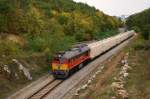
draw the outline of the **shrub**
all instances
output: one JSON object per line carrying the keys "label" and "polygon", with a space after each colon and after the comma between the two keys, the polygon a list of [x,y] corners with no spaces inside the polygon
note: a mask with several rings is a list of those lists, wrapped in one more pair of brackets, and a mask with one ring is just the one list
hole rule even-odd
{"label": "shrub", "polygon": [[7,41],[0,41],[0,54],[3,55],[13,56],[14,55],[19,55],[21,52],[21,48],[20,50],[19,46],[14,43]]}

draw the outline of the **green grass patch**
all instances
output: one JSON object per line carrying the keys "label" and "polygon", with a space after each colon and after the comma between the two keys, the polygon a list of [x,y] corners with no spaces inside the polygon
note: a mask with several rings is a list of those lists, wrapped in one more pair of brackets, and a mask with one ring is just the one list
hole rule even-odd
{"label": "green grass patch", "polygon": [[150,99],[150,75],[149,77],[150,73],[150,60],[149,62],[150,56],[150,51],[149,47],[150,41],[145,41],[140,38],[138,38],[134,43],[132,47],[132,50],[129,50],[130,54],[129,59],[129,63],[132,68],[132,72],[131,70],[130,74],[129,78],[130,77],[126,85],[127,90],[128,88],[129,94],[131,99]]}

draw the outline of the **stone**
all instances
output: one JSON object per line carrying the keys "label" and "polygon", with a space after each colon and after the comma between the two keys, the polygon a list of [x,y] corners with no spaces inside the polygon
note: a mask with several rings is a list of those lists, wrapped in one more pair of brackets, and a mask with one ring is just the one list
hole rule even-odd
{"label": "stone", "polygon": [[101,66],[101,69],[105,68],[103,67],[105,66]]}
{"label": "stone", "polygon": [[118,99],[114,96],[112,97],[110,98],[112,99]]}
{"label": "stone", "polygon": [[17,79],[19,79],[19,77],[17,73],[15,73],[16,80]]}
{"label": "stone", "polygon": [[93,81],[89,79],[87,83],[87,84],[91,84],[92,82]]}
{"label": "stone", "polygon": [[5,69],[3,70],[10,74],[11,72],[8,67],[8,65],[4,65],[3,69]]}
{"label": "stone", "polygon": [[73,95],[78,96],[79,96],[79,93],[76,93]]}
{"label": "stone", "polygon": [[128,77],[129,73],[124,73],[123,76],[124,78]]}
{"label": "stone", "polygon": [[128,99],[128,94],[126,90],[118,90],[118,96],[122,97],[120,98],[123,99]]}
{"label": "stone", "polygon": [[117,91],[119,89],[125,89],[122,87],[124,87],[122,83],[120,82],[113,82],[111,86],[111,87],[113,91]]}
{"label": "stone", "polygon": [[98,70],[95,74],[97,75],[98,74]]}
{"label": "stone", "polygon": [[12,59],[12,61],[16,63],[19,67],[19,69],[21,72],[22,70],[25,76],[26,76],[28,80],[32,80],[32,78],[28,69],[23,66],[17,59]]}
{"label": "stone", "polygon": [[81,89],[83,90],[87,88],[89,86],[86,84],[82,86]]}
{"label": "stone", "polygon": [[96,76],[97,75],[93,75],[92,78],[95,78]]}

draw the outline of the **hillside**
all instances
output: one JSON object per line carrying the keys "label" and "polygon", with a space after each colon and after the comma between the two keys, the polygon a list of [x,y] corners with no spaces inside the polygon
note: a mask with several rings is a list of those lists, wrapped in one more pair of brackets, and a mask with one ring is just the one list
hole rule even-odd
{"label": "hillside", "polygon": [[1,87],[0,94],[0,98],[4,98],[9,94],[43,75],[45,73],[47,74],[50,69],[50,62],[54,53],[58,51],[67,49],[72,45],[78,42],[93,40],[98,39],[102,39],[109,36],[117,34],[116,30],[120,24],[120,21],[115,17],[109,16],[98,10],[85,4],[80,3],[76,3],[71,0],[0,0],[0,89]]}
{"label": "hillside", "polygon": [[[5,35],[4,36],[0,38],[6,39],[8,34],[14,34],[21,37],[21,45],[19,41],[16,42],[20,44],[18,45],[14,44],[15,48],[15,52],[9,48],[10,50],[10,54],[15,53],[15,54],[19,52],[19,54],[23,51],[39,52],[43,52],[52,53],[66,48],[73,43],[77,42],[103,38],[115,34],[114,30],[116,30],[119,25],[119,20],[118,20],[114,17],[113,17],[106,15],[93,7],[89,7],[88,5],[80,3],[76,3],[71,0],[56,0],[58,1],[52,0],[44,0],[46,1],[40,0],[1,0],[0,3],[0,31],[1,35]],[[6,43],[7,38],[4,43],[2,39],[1,41],[4,45],[8,45]],[[1,50],[1,53],[5,53],[4,51],[2,52]]]}
{"label": "hillside", "polygon": [[133,29],[136,30],[136,31],[141,33],[145,40],[146,38],[148,41],[150,34],[150,8],[148,9],[147,9],[139,13],[134,14],[130,16],[127,20],[127,22],[126,22],[129,29]]}

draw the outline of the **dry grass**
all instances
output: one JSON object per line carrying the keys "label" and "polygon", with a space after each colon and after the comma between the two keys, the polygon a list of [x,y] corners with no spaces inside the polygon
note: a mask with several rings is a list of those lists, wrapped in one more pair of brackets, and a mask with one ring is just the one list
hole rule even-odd
{"label": "dry grass", "polygon": [[[125,49],[125,52],[129,52],[130,53],[128,61],[129,61],[129,64],[132,68],[133,69],[129,71],[129,78],[127,80],[127,84],[126,82],[125,87],[128,91],[129,95],[129,99],[150,99],[150,41],[145,41],[143,40],[139,37],[131,44]],[[111,91],[110,84],[112,84],[108,81],[112,81],[113,77],[115,76],[118,71],[119,67],[119,64],[113,74],[109,77],[105,84],[107,85],[101,94],[99,94],[99,98],[92,98],[95,99],[109,99],[115,94]]]}
{"label": "dry grass", "polygon": [[132,70],[130,74],[130,77],[127,84],[126,85],[127,88],[129,92],[130,96],[131,99],[150,99],[150,46],[149,48],[150,41],[144,41],[140,39],[137,39],[140,41],[136,41],[136,44],[134,45],[132,50],[130,50],[130,53],[129,62],[133,69]]}

